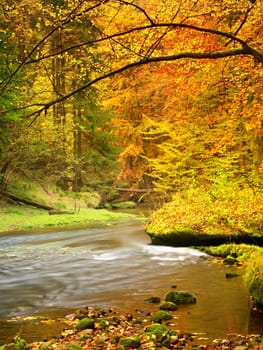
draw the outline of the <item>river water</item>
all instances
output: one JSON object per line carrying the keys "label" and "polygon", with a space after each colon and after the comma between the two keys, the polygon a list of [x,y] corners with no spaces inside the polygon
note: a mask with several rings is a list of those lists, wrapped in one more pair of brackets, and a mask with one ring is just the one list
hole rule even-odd
{"label": "river water", "polygon": [[0,333],[0,345],[7,331],[5,320],[12,317],[30,315],[36,313],[59,312],[68,308],[76,308],[88,306],[112,307],[129,312],[136,309],[155,312],[159,306],[147,304],[144,299],[153,295],[162,297],[176,283],[177,289],[194,293],[197,298],[197,304],[181,307],[175,313],[174,323],[176,328],[186,331],[204,333],[204,337],[212,338],[221,337],[229,333],[245,333],[263,330],[262,320],[255,319],[250,313],[247,293],[242,284],[242,278],[226,279],[225,273],[234,269],[218,264],[214,264],[200,251],[189,248],[179,248],[151,245],[149,237],[145,234],[143,224],[136,218],[113,224],[98,224],[79,229],[48,232],[30,232],[1,235],[0,256],[0,318],[1,322]]}

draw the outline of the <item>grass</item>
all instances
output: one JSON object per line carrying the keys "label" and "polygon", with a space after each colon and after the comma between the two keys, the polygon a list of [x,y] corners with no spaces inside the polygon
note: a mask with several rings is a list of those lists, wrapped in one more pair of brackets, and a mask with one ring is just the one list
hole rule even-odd
{"label": "grass", "polygon": [[26,206],[8,206],[10,207],[0,208],[0,232],[15,231],[45,228],[67,226],[74,226],[81,225],[93,222],[106,222],[116,220],[133,216],[131,214],[112,212],[105,209],[81,208],[76,214],[69,214],[49,215],[47,211],[33,208]]}
{"label": "grass", "polygon": [[98,193],[94,192],[85,192],[75,193],[71,191],[64,191],[53,184],[45,182],[37,182],[20,175],[15,174],[9,182],[6,192],[10,193],[20,198],[28,199],[37,203],[47,205],[56,209],[75,213],[73,214],[65,214],[49,215],[48,211],[39,209],[32,206],[20,205],[15,202],[3,198],[0,202],[0,232],[28,230],[30,229],[53,228],[64,226],[75,226],[84,225],[93,222],[105,222],[117,220],[132,216],[129,214],[115,212],[104,209],[95,209],[100,204],[100,197]]}

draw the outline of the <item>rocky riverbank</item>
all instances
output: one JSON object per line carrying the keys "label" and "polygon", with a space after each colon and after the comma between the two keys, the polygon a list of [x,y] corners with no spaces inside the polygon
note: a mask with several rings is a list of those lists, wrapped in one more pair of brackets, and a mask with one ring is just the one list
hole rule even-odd
{"label": "rocky riverbank", "polygon": [[141,350],[160,349],[164,350],[171,349],[225,349],[242,350],[251,349],[256,350],[263,349],[263,335],[257,334],[229,334],[223,339],[214,339],[212,342],[202,338],[199,334],[193,333],[186,333],[182,331],[173,329],[173,318],[157,322],[150,313],[144,313],[143,310],[135,310],[133,314],[122,314],[112,309],[96,309],[88,307],[66,316],[63,320],[38,320],[38,322],[49,323],[52,328],[56,322],[64,322],[65,328],[58,337],[51,339],[44,339],[40,341],[28,344],[24,340],[16,336],[12,344],[5,345],[0,348],[6,350],[22,350],[26,349],[39,350],[57,349],[64,350],[90,350],[94,349],[111,350],[139,349]]}
{"label": "rocky riverbank", "polygon": [[205,247],[220,246],[215,255],[223,253],[224,258],[228,257],[233,263],[238,262],[242,259],[246,269],[244,276],[244,281],[256,307],[263,310],[263,240],[262,213],[263,205],[261,193],[255,193],[250,189],[244,189],[233,193],[222,193],[217,196],[199,191],[178,192],[173,198],[171,202],[165,204],[151,215],[150,219],[146,227],[146,231],[151,238],[153,244],[179,247],[186,246]]}

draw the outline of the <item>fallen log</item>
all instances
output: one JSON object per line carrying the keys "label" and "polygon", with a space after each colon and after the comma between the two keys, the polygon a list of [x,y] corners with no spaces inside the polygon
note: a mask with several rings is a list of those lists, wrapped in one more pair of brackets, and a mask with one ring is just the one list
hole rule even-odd
{"label": "fallen log", "polygon": [[132,192],[145,193],[154,192],[154,190],[152,189],[141,189],[125,188],[115,188],[115,190],[122,192]]}
{"label": "fallen log", "polygon": [[27,204],[28,205],[33,206],[40,209],[49,210],[54,210],[56,209],[52,207],[47,205],[42,204],[35,202],[34,201],[19,197],[9,193],[2,190],[0,190],[0,195],[1,195],[7,198],[11,199],[16,202],[21,203]]}

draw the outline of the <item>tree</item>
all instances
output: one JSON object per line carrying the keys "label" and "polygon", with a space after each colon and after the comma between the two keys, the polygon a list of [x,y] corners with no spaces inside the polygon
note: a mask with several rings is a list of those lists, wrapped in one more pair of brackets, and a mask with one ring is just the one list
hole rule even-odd
{"label": "tree", "polygon": [[[113,146],[114,142],[108,121],[110,114],[102,113],[96,101],[97,95],[96,87],[92,87],[88,92],[81,91],[71,98],[54,105],[43,114],[26,119],[29,126],[21,132],[19,137],[12,146],[12,161],[17,163],[19,158],[20,171],[35,173],[35,177],[48,176],[52,180],[71,187],[76,191],[80,190],[87,178],[95,183],[96,162],[103,162],[104,166],[108,163],[104,174],[109,176],[115,163],[111,160],[115,156],[116,150]],[[14,6],[10,9],[9,22],[16,21],[16,27],[15,36],[20,48],[20,61],[18,65],[9,76],[10,86],[17,73],[24,70],[28,83],[25,87],[25,100],[29,103],[23,107],[30,110],[35,105],[41,104],[49,99],[61,97],[65,94],[66,89],[77,88],[84,79],[88,79],[96,70],[96,66],[100,60],[99,55],[93,56],[94,43],[85,47],[82,52],[86,54],[80,57],[78,49],[62,52],[68,45],[83,39],[93,40],[96,35],[88,13],[84,9],[75,17],[70,15],[72,10],[74,14],[76,2],[72,1],[57,3],[47,1],[39,4],[33,4],[26,0],[21,3],[14,2]],[[105,130],[109,131],[108,142],[108,155],[105,154]],[[96,122],[90,122],[90,117],[99,114],[101,119]],[[31,61],[43,56],[48,57],[31,65]],[[59,26],[60,21],[69,23],[67,27]],[[40,33],[50,40],[40,39]],[[96,141],[92,145],[88,138],[89,137]],[[97,154],[95,163],[93,151]],[[83,167],[87,168],[84,175]],[[21,16],[16,17],[19,11]],[[105,124],[102,129],[101,124]],[[96,132],[96,136],[92,135]]]}
{"label": "tree", "polygon": [[[158,20],[158,7],[148,12],[144,9],[145,1],[140,1],[138,5],[128,1],[117,0],[115,1],[94,1],[86,7],[82,7],[83,3],[79,2],[74,8],[70,7],[64,15],[52,29],[32,48],[24,62],[22,62],[19,68],[26,64],[34,64],[65,52],[69,52],[78,47],[80,50],[92,44],[109,42],[112,47],[121,46],[126,54],[126,63],[119,65],[117,60],[112,68],[102,74],[98,74],[95,78],[84,82],[79,87],[67,92],[62,96],[44,103],[28,114],[27,117],[46,110],[52,106],[66,100],[80,91],[87,89],[95,83],[129,69],[155,62],[162,62],[173,61],[185,58],[194,59],[216,59],[230,57],[250,57],[261,65],[263,61],[263,54],[260,50],[262,39],[259,29],[261,24],[262,3],[258,1],[252,3],[247,0],[240,1],[237,7],[233,1],[224,1],[218,5],[216,1],[208,2],[198,1],[192,6],[191,0],[184,5],[177,3],[177,12],[173,19],[169,18],[163,21]],[[35,53],[41,44],[48,42],[54,33],[67,26],[75,19],[80,17],[82,13],[99,14],[109,26],[97,29],[101,36],[91,40],[79,40],[78,44],[69,45],[58,52],[35,57]],[[130,13],[135,11],[140,18],[140,25],[126,24],[126,29],[112,33],[110,27],[117,21],[120,10],[122,18],[129,19]],[[186,33],[189,39],[187,50],[182,52],[183,43],[165,50],[165,39],[171,34]],[[208,49],[202,51],[202,39],[200,43],[200,35],[204,38],[217,38],[217,45],[212,44]],[[136,50],[130,48],[129,39],[133,42],[142,41],[142,37],[151,40],[145,48],[140,44]],[[158,30],[168,34],[156,42],[155,35]],[[149,48],[155,45],[155,49],[149,53]],[[105,13],[113,14],[110,19]],[[123,40],[126,46],[122,45]],[[115,7],[115,12],[111,10]]]}
{"label": "tree", "polygon": [[5,157],[3,153],[8,145],[10,136],[16,125],[22,123],[20,110],[20,105],[22,101],[21,90],[20,92],[23,75],[21,71],[17,73],[13,80],[9,82],[10,73],[14,70],[18,57],[18,47],[12,36],[12,28],[9,27],[4,14],[4,12],[0,7],[0,86],[0,103],[1,107],[0,114],[0,160],[1,164],[0,173],[0,184],[3,184],[7,169],[10,161],[9,157]]}
{"label": "tree", "polygon": [[[181,108],[176,110],[181,116],[186,102],[191,111],[187,119],[193,119],[194,113],[205,113],[206,121],[213,120],[219,112],[219,104],[222,100],[219,90],[214,92],[217,96],[207,95],[199,89],[198,84],[206,88],[218,82],[224,87],[226,80],[219,78],[220,72],[211,61],[220,60],[221,71],[229,73],[228,92],[234,90],[232,103],[226,101],[227,109],[231,108],[231,113],[224,115],[214,128],[216,137],[220,138],[220,133],[216,133],[224,125],[232,125],[226,118],[236,122],[236,118],[239,113],[243,114],[244,120],[242,128],[252,136],[245,140],[244,150],[250,151],[248,144],[254,136],[253,158],[257,154],[257,171],[261,169],[262,131],[262,115],[255,116],[254,103],[261,111],[261,90],[263,53],[259,50],[262,44],[261,17],[263,6],[262,2],[243,0],[237,3],[231,0],[206,2],[202,0],[193,2],[189,0],[184,2],[178,1],[168,4],[158,1],[133,1],[113,0],[103,1],[96,0],[88,2],[78,1],[65,1],[55,15],[45,3],[39,18],[45,29],[44,34],[36,40],[34,36],[18,67],[9,74],[8,85],[12,82],[18,72],[26,67],[32,72],[36,66],[45,66],[50,73],[50,62],[57,62],[54,66],[56,86],[64,87],[53,97],[47,94],[44,98],[32,100],[25,108],[24,118],[35,124],[41,118],[48,116],[52,106],[53,112],[57,107],[72,103],[73,99],[85,92],[89,92],[95,85],[104,91],[104,82],[106,78],[112,79],[110,83],[117,92],[124,90],[119,88],[114,80],[117,75],[127,73],[126,86],[132,81],[128,72],[133,72],[133,82],[136,81],[135,89],[144,84],[144,79],[155,81],[140,68],[151,65],[150,71],[160,77],[166,75],[165,84],[157,84],[168,92],[172,103],[156,94],[147,96],[148,105],[144,109],[144,115],[150,118],[150,100],[153,95],[161,115],[163,108],[168,115],[154,117],[156,121],[167,118],[173,122],[166,125],[168,136],[175,140],[172,123],[177,123],[172,114],[174,103],[178,104]],[[71,57],[70,63],[76,67],[78,73],[88,63],[91,67],[92,56],[100,57],[103,53],[105,59],[96,61],[96,69],[90,74],[82,74],[77,84],[57,81],[62,78],[59,70],[62,66],[62,58]],[[131,104],[137,117],[125,124],[132,127],[130,134],[136,134],[135,143],[137,150],[136,157],[146,150],[141,136],[147,131],[141,129],[142,116],[136,112],[142,108],[139,102],[137,111],[133,108],[138,100]],[[95,34],[91,36],[82,35],[86,30],[77,30],[78,35],[74,35],[74,40],[68,33],[73,33],[72,28],[83,22],[89,17]],[[79,151],[77,140],[82,131],[77,119],[81,110],[75,103],[71,118],[77,127],[75,131],[75,153]],[[245,105],[242,101],[245,95],[246,81],[252,71],[253,77],[250,81],[248,96],[249,103]],[[215,70],[216,79],[211,79],[205,87],[202,81],[207,78],[211,69]],[[63,44],[54,46],[59,33],[66,33]],[[190,97],[186,85],[190,77],[193,86]],[[46,23],[46,11],[50,11],[52,22]],[[176,83],[171,81],[165,71],[177,78]],[[206,97],[210,99],[209,108],[204,112]],[[179,97],[170,96],[173,89],[179,92]],[[131,157],[131,152],[123,152],[124,159]],[[154,145],[159,143],[154,141],[148,137],[146,141]],[[167,63],[178,62],[174,69]],[[92,47],[93,54],[86,56]],[[241,73],[241,83],[237,80]],[[121,112],[118,106],[114,111]],[[239,74],[233,74],[236,68]],[[26,4],[26,0],[19,7]]]}

